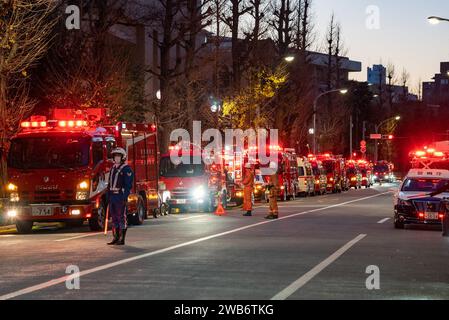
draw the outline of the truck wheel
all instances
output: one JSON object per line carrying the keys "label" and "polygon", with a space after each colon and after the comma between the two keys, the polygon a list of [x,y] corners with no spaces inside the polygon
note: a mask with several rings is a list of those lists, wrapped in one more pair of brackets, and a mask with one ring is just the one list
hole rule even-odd
{"label": "truck wheel", "polygon": [[137,210],[134,214],[130,216],[130,221],[132,225],[141,225],[144,223],[146,212],[145,213],[146,210],[143,202],[141,198],[139,198],[137,206]]}
{"label": "truck wheel", "polygon": [[27,221],[17,221],[16,224],[16,228],[19,234],[26,234],[31,233],[33,225],[33,222]]}
{"label": "truck wheel", "polygon": [[106,209],[106,205],[103,200],[102,202],[101,200],[99,208],[97,209],[97,213],[93,218],[89,219],[89,226],[92,231],[99,231],[104,230],[105,225]]}

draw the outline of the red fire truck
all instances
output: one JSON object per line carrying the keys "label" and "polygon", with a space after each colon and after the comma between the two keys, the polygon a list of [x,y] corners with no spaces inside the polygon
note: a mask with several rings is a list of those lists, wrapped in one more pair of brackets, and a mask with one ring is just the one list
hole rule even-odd
{"label": "red fire truck", "polygon": [[327,192],[337,193],[337,192],[341,193],[343,189],[342,184],[343,170],[340,159],[336,157],[329,153],[321,155],[317,155],[317,159],[321,160],[327,179],[327,183],[326,188]]}
{"label": "red fire truck", "polygon": [[[221,195],[222,201],[226,203],[226,178],[221,164],[222,160],[218,163],[209,164],[209,161],[204,161],[201,149],[193,146],[187,146],[187,150],[183,151],[188,154],[189,161],[177,163],[171,159],[170,153],[161,156],[160,167],[160,180],[164,186],[163,200],[168,203],[170,210],[182,211],[199,209],[208,212],[213,212],[217,207],[218,195]],[[177,151],[180,157],[185,146],[176,145],[170,147],[170,152]]]}
{"label": "red fire truck", "polygon": [[360,172],[362,176],[362,184],[365,188],[369,188],[372,186],[373,182],[373,167],[371,163],[365,160],[358,160],[358,165]]}
{"label": "red fire truck", "polygon": [[327,187],[327,176],[321,160],[317,159],[316,155],[310,154],[309,153],[308,158],[308,159],[312,166],[312,171],[314,178],[314,190],[313,195],[322,195],[326,193]]}
{"label": "red fire truck", "polygon": [[357,161],[353,160],[347,160],[346,163],[346,176],[349,184],[349,188],[360,189],[361,189],[362,185],[362,175],[359,168]]}
{"label": "red fire truck", "polygon": [[[299,193],[300,189],[298,185],[298,166],[297,157],[296,153],[294,149],[283,149],[278,146],[270,146],[270,152],[278,152],[278,164],[279,168],[278,172],[279,192],[279,196],[281,201],[287,201],[291,199],[295,199]],[[269,176],[264,176],[265,182],[268,183],[269,181]],[[266,199],[268,199],[268,195],[269,191],[266,189]],[[269,167],[269,163],[261,166],[264,167]]]}
{"label": "red fire truck", "polygon": [[69,109],[53,109],[50,121],[42,116],[34,116],[28,121],[21,122],[21,130],[11,141],[8,157],[8,169],[9,183],[7,187],[9,194],[8,216],[15,220],[17,230],[21,233],[30,233],[34,222],[65,222],[71,225],[80,225],[87,219],[91,229],[97,231],[104,228],[107,203],[107,183],[110,169],[113,165],[111,152],[117,145],[125,148],[128,153],[128,162],[135,173],[134,185],[128,200],[128,219],[133,224],[141,224],[150,211],[156,212],[160,204],[158,200],[156,130],[155,125],[119,123],[115,125],[110,124],[106,109],[97,109],[93,108],[80,111]]}

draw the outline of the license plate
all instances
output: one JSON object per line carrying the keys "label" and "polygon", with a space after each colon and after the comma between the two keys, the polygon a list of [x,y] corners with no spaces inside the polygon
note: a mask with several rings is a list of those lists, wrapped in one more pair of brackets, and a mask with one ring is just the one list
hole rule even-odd
{"label": "license plate", "polygon": [[186,199],[180,199],[176,200],[176,203],[179,204],[186,204]]}
{"label": "license plate", "polygon": [[425,213],[425,219],[428,220],[438,220],[439,218],[438,216],[440,215],[437,213],[431,212],[427,212],[429,213]]}
{"label": "license plate", "polygon": [[32,207],[32,215],[35,216],[49,216],[53,215],[53,211],[52,207]]}

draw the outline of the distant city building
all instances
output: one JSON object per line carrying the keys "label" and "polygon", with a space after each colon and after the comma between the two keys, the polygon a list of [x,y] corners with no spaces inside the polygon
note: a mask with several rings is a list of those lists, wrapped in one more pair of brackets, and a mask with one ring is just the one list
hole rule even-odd
{"label": "distant city building", "polygon": [[429,105],[449,105],[449,62],[440,62],[440,72],[433,77],[433,81],[423,82],[422,91],[423,89],[423,101]]}
{"label": "distant city building", "polygon": [[390,101],[390,94],[392,103],[398,103],[404,101],[417,101],[419,100],[418,96],[409,92],[409,88],[406,86],[402,86],[393,84],[389,85],[389,79],[387,82],[387,68],[380,64],[367,68],[367,81],[371,86],[371,90],[374,94],[378,95],[382,95],[385,102]]}
{"label": "distant city building", "polygon": [[373,65],[373,67],[372,68],[368,67],[367,69],[367,73],[368,83],[375,85],[386,85],[386,81],[387,75],[386,68],[382,65]]}

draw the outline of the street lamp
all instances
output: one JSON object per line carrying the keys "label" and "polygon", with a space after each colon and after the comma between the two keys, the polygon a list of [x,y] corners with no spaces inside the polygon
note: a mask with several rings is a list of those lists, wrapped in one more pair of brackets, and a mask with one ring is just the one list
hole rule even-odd
{"label": "street lamp", "polygon": [[432,16],[428,17],[428,20],[430,24],[435,25],[439,24],[441,22],[449,22],[449,19],[435,16]]}
{"label": "street lamp", "polygon": [[290,63],[294,61],[295,59],[296,58],[292,55],[290,55],[285,57],[284,56],[284,60],[288,63]]}
{"label": "street lamp", "polygon": [[325,95],[336,92],[338,92],[343,95],[344,95],[348,93],[348,89],[343,88],[341,89],[337,89],[326,91],[320,94],[315,98],[313,106],[313,153],[316,154],[317,139],[316,120],[317,108],[317,104],[320,98]]}
{"label": "street lamp", "polygon": [[[397,116],[390,118],[384,120],[377,125],[375,125],[375,133],[377,134],[379,133],[379,129],[385,124],[391,121],[399,121],[401,120],[401,116],[397,115],[399,116]],[[375,143],[374,156],[374,162],[377,162],[378,160],[378,142],[376,139]]]}

